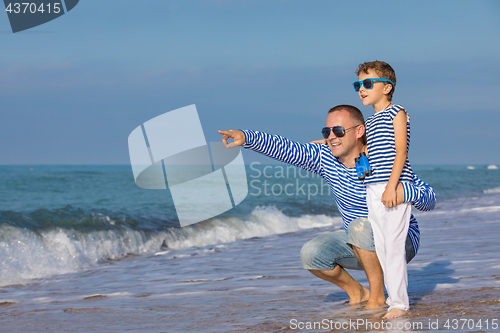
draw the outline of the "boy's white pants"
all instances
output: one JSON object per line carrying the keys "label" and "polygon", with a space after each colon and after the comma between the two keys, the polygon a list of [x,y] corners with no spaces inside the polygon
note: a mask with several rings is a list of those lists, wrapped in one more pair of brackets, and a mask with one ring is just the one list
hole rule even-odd
{"label": "boy's white pants", "polygon": [[372,226],[376,251],[384,274],[384,282],[388,295],[386,302],[389,306],[389,311],[394,308],[397,308],[405,311],[409,310],[407,267],[405,246],[411,213],[411,203],[403,203],[393,208],[386,208],[381,201],[382,195],[385,190],[387,183],[376,183],[374,184],[367,184],[367,192],[368,218]]}

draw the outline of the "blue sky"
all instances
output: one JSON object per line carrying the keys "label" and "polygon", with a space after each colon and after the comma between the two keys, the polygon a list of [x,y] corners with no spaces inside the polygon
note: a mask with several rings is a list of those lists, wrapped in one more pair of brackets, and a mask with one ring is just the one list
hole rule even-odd
{"label": "blue sky", "polygon": [[[396,71],[398,83],[393,102],[404,105],[411,117],[412,137],[409,157],[412,164],[500,164],[499,100],[500,72],[500,2],[496,1],[336,1],[230,1],[82,0],[72,11],[55,20],[23,32],[12,34],[6,13],[0,16],[0,164],[129,164],[127,138],[131,131],[142,123],[165,112],[195,103],[208,141],[220,141],[217,129],[248,128],[279,134],[302,143],[319,138],[328,109],[338,104],[351,104],[360,108],[366,117],[374,113],[370,107],[364,107],[352,88],[357,65],[363,61],[382,60],[389,62]],[[248,161],[255,159],[255,154],[244,152]]]}

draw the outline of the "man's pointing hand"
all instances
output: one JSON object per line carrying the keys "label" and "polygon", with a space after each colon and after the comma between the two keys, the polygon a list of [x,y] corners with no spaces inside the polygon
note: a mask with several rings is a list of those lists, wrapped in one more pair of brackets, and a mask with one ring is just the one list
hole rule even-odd
{"label": "man's pointing hand", "polygon": [[[233,130],[223,131],[219,130],[218,132],[223,135],[222,137],[222,141],[225,147],[229,149],[229,148],[233,148],[238,146],[242,146],[245,142],[245,137],[242,131],[237,130]],[[226,141],[230,138],[231,138],[235,141],[229,143]]]}

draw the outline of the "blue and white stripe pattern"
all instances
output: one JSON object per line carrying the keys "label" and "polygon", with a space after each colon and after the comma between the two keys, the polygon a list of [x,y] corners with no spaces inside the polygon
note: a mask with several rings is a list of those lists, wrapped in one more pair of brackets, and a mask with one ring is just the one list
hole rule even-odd
{"label": "blue and white stripe pattern", "polygon": [[[366,126],[367,140],[368,157],[370,165],[373,171],[372,175],[365,178],[365,184],[370,184],[384,182],[388,182],[391,174],[396,154],[396,149],[394,135],[393,119],[399,111],[405,109],[400,105],[393,105],[367,118],[365,122]],[[399,181],[413,182],[413,172],[407,157]],[[409,117],[407,114],[407,151],[408,153],[410,142],[410,124]]]}
{"label": "blue and white stripe pattern", "polygon": [[[327,183],[334,196],[338,208],[343,220],[343,226],[346,231],[350,222],[356,218],[369,216],[366,201],[366,190],[364,184],[358,179],[355,168],[347,168],[333,156],[328,146],[323,144],[303,144],[292,141],[280,136],[249,130],[243,130],[245,137],[244,147],[286,163],[291,164],[321,176]],[[405,201],[411,201],[415,208],[424,211],[433,209],[435,204],[435,195],[433,189],[427,184],[422,181],[415,174],[413,183],[404,183]],[[416,252],[419,246],[420,234],[416,219],[412,215],[410,221],[409,233]]]}

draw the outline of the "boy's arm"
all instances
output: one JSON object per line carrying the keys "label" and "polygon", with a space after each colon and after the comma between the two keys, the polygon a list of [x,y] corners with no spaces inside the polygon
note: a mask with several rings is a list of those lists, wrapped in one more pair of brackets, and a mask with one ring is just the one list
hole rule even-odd
{"label": "boy's arm", "polygon": [[393,120],[394,134],[396,153],[390,178],[382,197],[382,202],[387,208],[396,207],[397,205],[397,194],[396,189],[405,163],[407,158],[407,116],[405,111],[402,108],[396,115]]}

